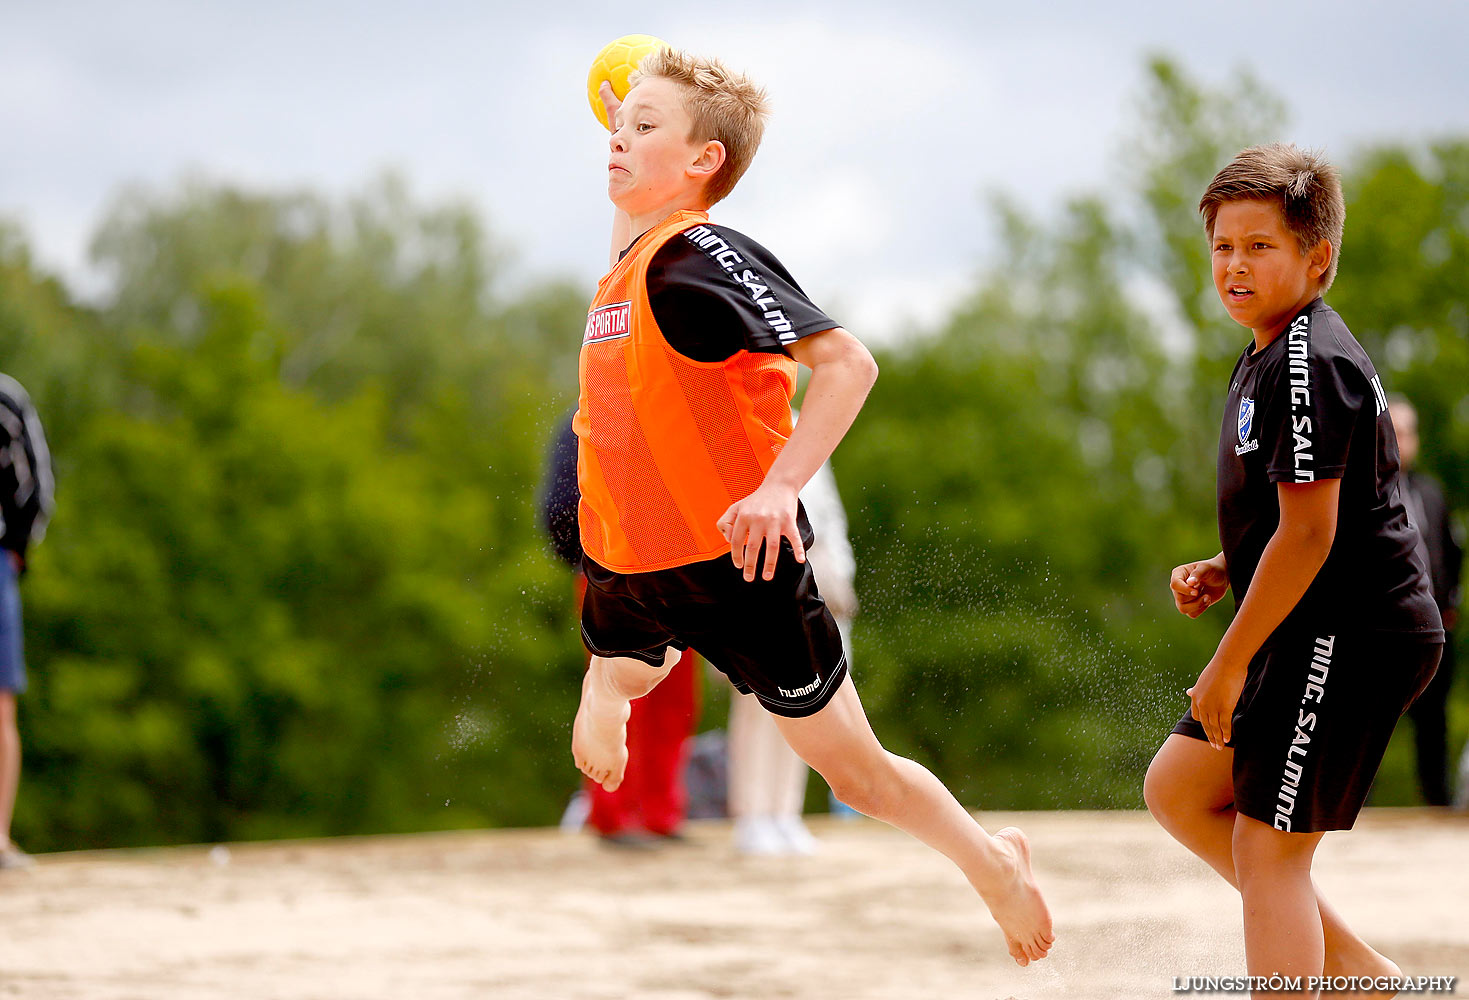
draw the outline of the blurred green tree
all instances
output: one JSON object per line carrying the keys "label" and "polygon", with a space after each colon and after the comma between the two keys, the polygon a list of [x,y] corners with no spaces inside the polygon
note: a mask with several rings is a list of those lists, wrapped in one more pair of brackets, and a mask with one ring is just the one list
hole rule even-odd
{"label": "blurred green tree", "polygon": [[[25,590],[35,683],[26,700],[27,787],[17,819],[17,835],[36,848],[534,822],[554,813],[572,779],[547,767],[545,748],[561,742],[574,704],[578,640],[566,626],[570,584],[544,554],[532,499],[548,423],[570,395],[563,379],[584,308],[562,285],[538,289],[511,304],[498,304],[467,209],[416,209],[390,184],[341,211],[301,195],[275,198],[190,186],[178,203],[130,195],[99,236],[99,260],[119,268],[116,300],[97,314],[68,304],[58,285],[35,276],[16,236],[7,236],[0,333],[49,422],[58,459],[59,511]],[[429,230],[454,243],[408,263]],[[316,324],[340,324],[342,336],[319,338]],[[333,319],[332,296],[354,316]]]}
{"label": "blurred green tree", "polygon": [[1469,506],[1469,139],[1443,141],[1421,151],[1391,147],[1370,149],[1346,179],[1349,209],[1338,279],[1330,297],[1371,354],[1390,391],[1400,391],[1412,398],[1420,411],[1424,465],[1442,479],[1461,513]]}

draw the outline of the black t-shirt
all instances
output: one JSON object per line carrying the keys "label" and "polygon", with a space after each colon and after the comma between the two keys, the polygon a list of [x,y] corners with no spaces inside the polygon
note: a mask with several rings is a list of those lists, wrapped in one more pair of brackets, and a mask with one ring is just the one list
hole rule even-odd
{"label": "black t-shirt", "polygon": [[812,303],[780,261],[760,244],[727,227],[703,223],[669,239],[655,254],[647,273],[647,290],[653,315],[667,343],[684,356],[699,362],[724,361],[742,349],[759,353],[788,353],[787,346],[801,338],[840,326]]}
{"label": "black t-shirt", "polygon": [[1257,352],[1251,343],[1235,366],[1225,410],[1218,457],[1218,513],[1221,542],[1237,607],[1244,599],[1265,547],[1279,526],[1278,483],[1305,483],[1326,479],[1341,479],[1337,527],[1328,558],[1299,602],[1271,637],[1369,630],[1408,633],[1429,641],[1443,641],[1442,624],[1430,591],[1428,574],[1401,497],[1398,451],[1382,383],[1371,362],[1336,312],[1318,298],[1305,308],[1279,337]]}

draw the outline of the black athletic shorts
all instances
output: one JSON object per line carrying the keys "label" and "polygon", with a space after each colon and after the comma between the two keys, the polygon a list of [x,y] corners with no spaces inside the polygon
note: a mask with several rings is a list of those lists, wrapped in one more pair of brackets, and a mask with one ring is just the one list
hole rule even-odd
{"label": "black athletic shorts", "polygon": [[[774,579],[746,581],[729,556],[648,573],[620,574],[584,557],[583,566],[588,585],[582,612],[581,632],[585,645],[594,655],[631,657],[661,667],[666,647],[692,648],[726,675],[740,693],[753,693],[772,714],[794,718],[814,715],[831,700],[849,670],[839,630],[818,591],[809,563],[797,563],[789,540],[783,539]],[[763,548],[756,567],[763,567]]]}
{"label": "black athletic shorts", "polygon": [[[1235,807],[1240,813],[1287,832],[1318,832],[1351,828],[1367,797],[1397,721],[1427,685],[1437,667],[1443,644],[1400,633],[1373,632],[1341,635],[1284,637],[1272,641],[1249,664],[1246,682],[1234,714],[1232,736]],[[1172,732],[1205,741],[1205,732],[1189,710]]]}

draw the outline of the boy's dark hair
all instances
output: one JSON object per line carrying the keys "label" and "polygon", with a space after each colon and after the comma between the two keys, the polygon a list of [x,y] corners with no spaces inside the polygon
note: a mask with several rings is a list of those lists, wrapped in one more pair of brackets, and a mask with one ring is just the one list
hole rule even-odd
{"label": "boy's dark hair", "polygon": [[1328,290],[1335,278],[1342,242],[1345,208],[1338,171],[1318,152],[1301,149],[1290,143],[1274,143],[1247,148],[1235,156],[1210,182],[1199,204],[1207,235],[1212,239],[1218,209],[1223,203],[1249,200],[1272,201],[1280,205],[1285,226],[1297,239],[1301,255],[1305,255],[1324,238],[1333,247],[1331,260],[1320,281],[1320,291]]}

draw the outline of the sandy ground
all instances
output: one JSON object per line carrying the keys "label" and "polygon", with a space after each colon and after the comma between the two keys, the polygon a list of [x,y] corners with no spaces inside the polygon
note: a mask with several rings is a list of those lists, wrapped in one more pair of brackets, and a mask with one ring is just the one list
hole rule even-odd
{"label": "sandy ground", "polygon": [[[588,837],[545,831],[501,831],[229,846],[227,855],[204,847],[49,855],[30,871],[0,873],[0,997],[33,1000],[404,1000],[568,1000],[748,998],[983,998],[1132,998],[1174,996],[1173,977],[1244,972],[1239,901],[1227,887],[1139,813],[982,814],[989,829],[1016,822],[1032,836],[1038,874],[1056,915],[1059,942],[1051,958],[1026,971],[1012,966],[984,910],[948,862],[893,830],[869,821],[813,821],[824,848],[812,859],[747,859],[733,854],[724,823],[694,825],[689,844],[643,853],[611,851]],[[1366,938],[1414,974],[1469,976],[1469,817],[1394,810],[1368,812],[1353,833],[1328,836],[1318,856],[1319,882]]]}

